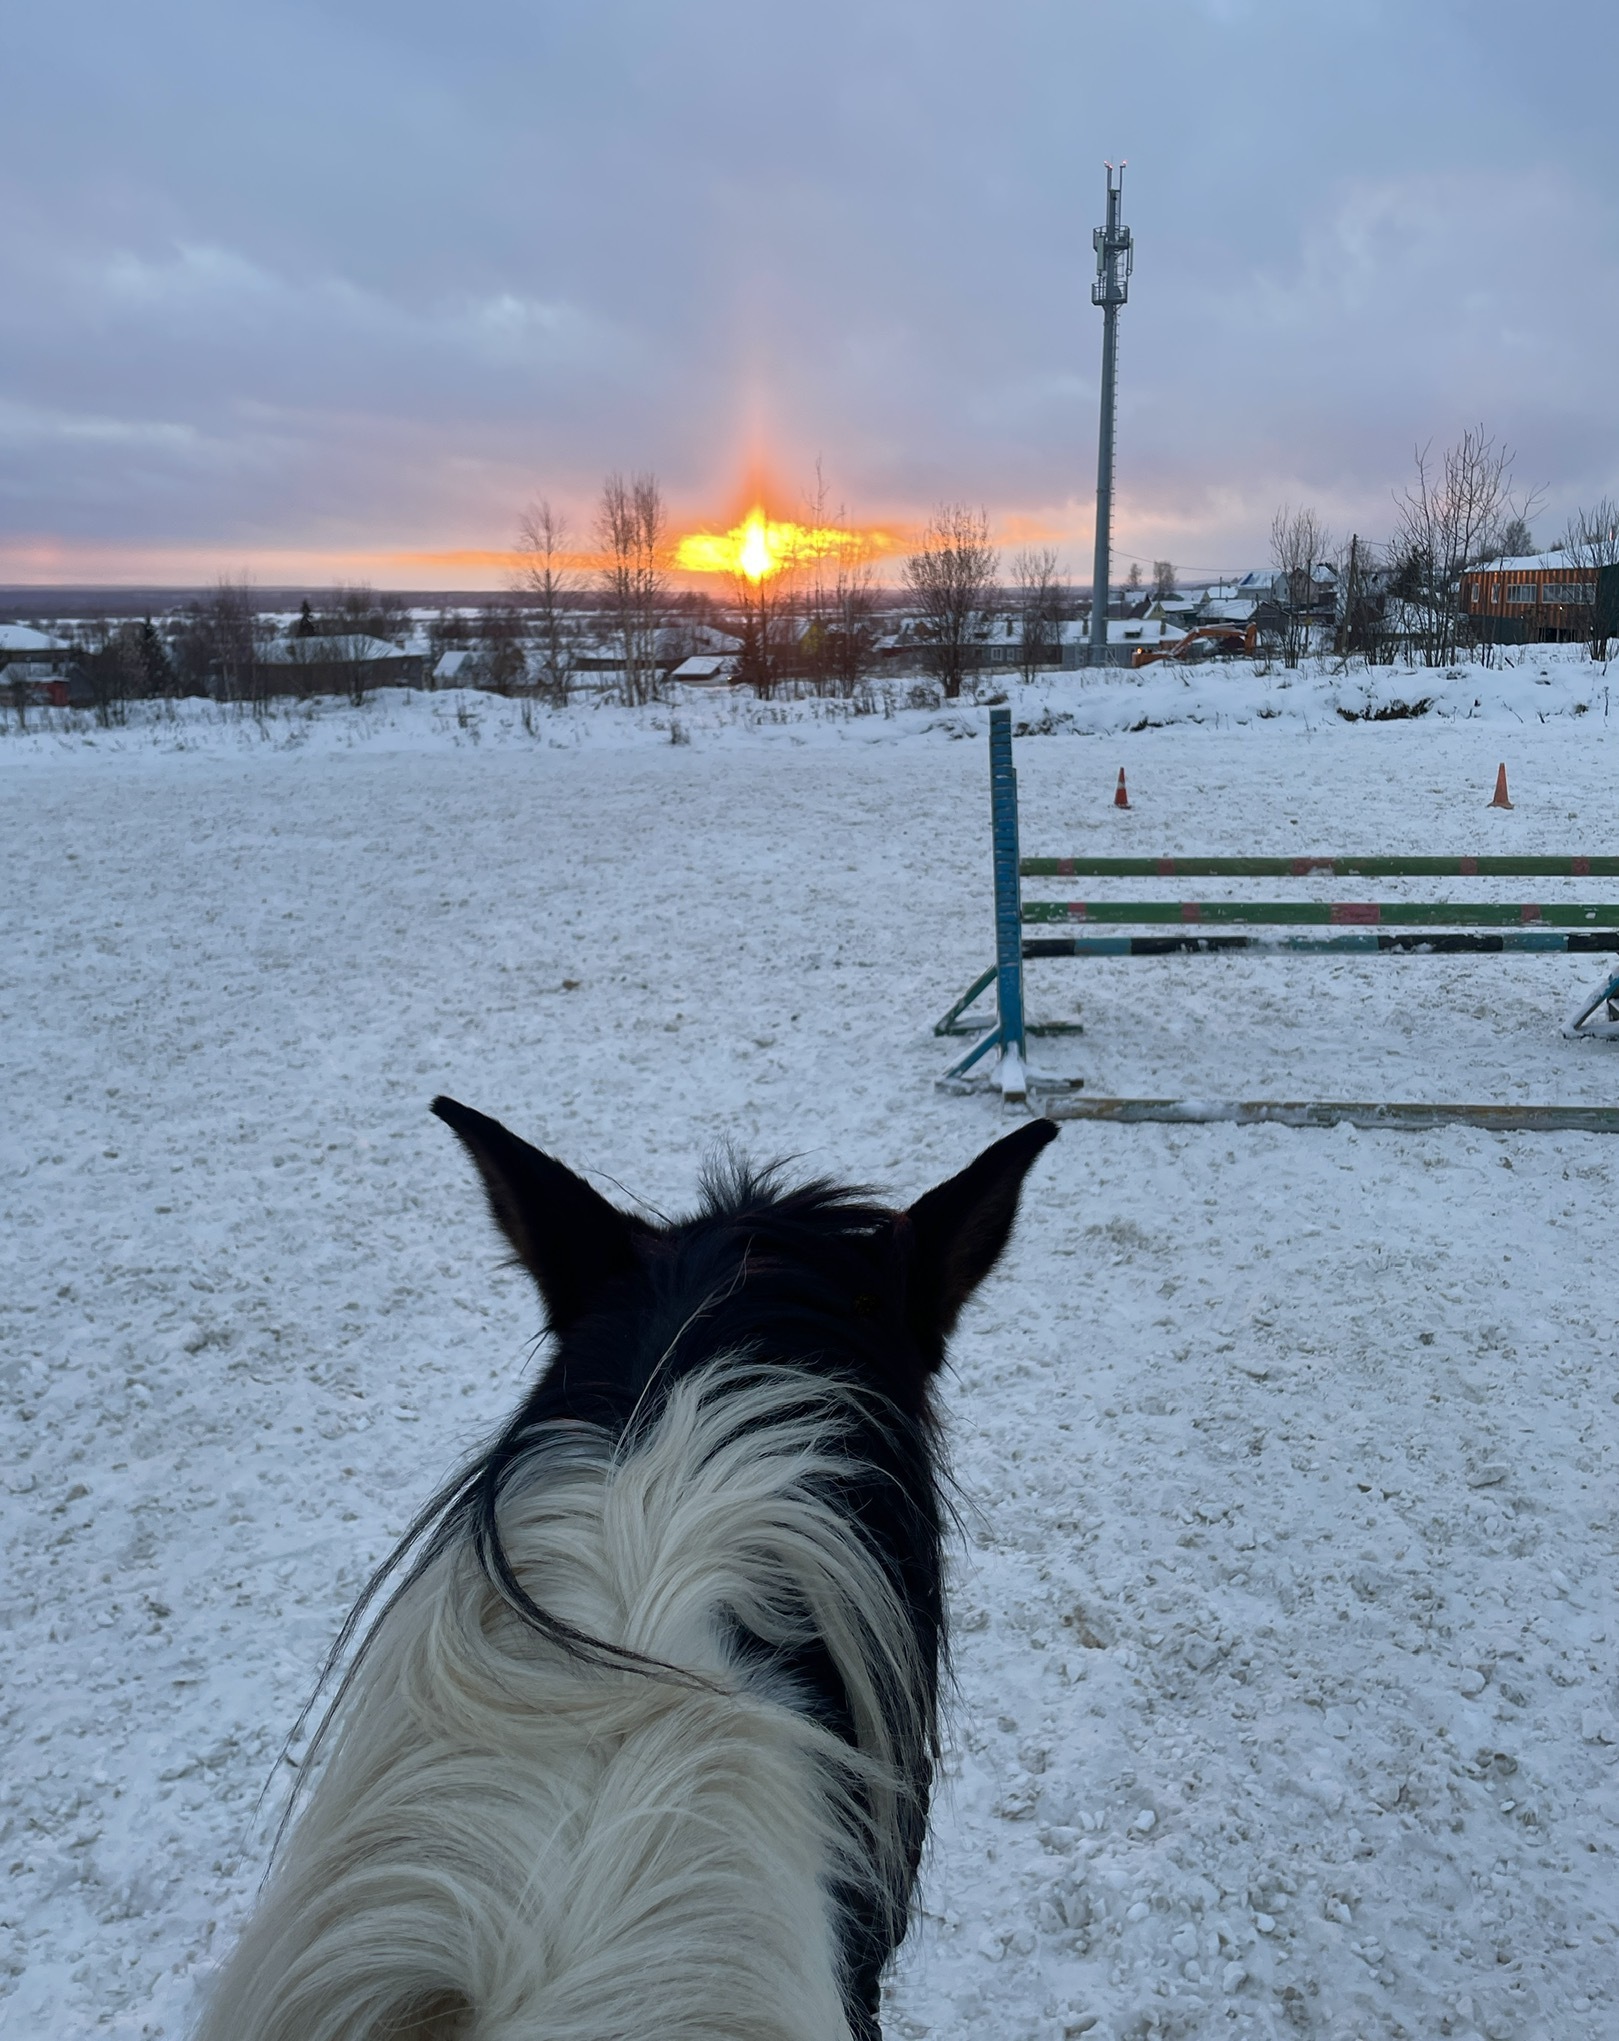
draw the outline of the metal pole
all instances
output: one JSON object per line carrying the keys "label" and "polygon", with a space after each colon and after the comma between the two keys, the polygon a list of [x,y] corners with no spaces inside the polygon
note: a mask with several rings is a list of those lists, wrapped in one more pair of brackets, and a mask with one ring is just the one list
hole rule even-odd
{"label": "metal pole", "polygon": [[1091,665],[1107,664],[1112,495],[1114,462],[1117,308],[1109,303],[1104,308],[1101,399],[1096,500],[1096,519],[1091,626]]}
{"label": "metal pole", "polygon": [[1114,469],[1118,310],[1127,300],[1129,279],[1133,263],[1133,238],[1120,219],[1123,164],[1116,175],[1111,163],[1107,167],[1107,223],[1092,234],[1097,257],[1097,275],[1092,291],[1093,303],[1101,307],[1104,315],[1091,625],[1090,664],[1107,664],[1107,620],[1111,559],[1111,524]]}
{"label": "metal pole", "polygon": [[1001,1089],[1007,1098],[1022,1098],[1026,1093],[1026,1047],[1022,989],[1022,951],[1020,861],[1016,777],[1012,749],[1011,715],[1008,709],[990,710],[990,762],[996,943],[996,975]]}

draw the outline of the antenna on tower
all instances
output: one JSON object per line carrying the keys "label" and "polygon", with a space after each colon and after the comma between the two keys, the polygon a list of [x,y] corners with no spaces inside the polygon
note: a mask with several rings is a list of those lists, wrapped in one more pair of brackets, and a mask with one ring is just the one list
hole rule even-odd
{"label": "antenna on tower", "polygon": [[1110,573],[1117,364],[1117,321],[1119,308],[1126,302],[1133,263],[1133,237],[1120,218],[1124,164],[1106,163],[1107,223],[1093,232],[1097,271],[1091,301],[1102,309],[1104,321],[1100,407],[1090,660],[1092,666],[1108,663],[1107,615]]}

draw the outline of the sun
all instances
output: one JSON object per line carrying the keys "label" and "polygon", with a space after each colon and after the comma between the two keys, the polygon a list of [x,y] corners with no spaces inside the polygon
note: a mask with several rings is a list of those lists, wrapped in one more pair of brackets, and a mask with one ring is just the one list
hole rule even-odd
{"label": "sun", "polygon": [[740,523],[724,533],[698,532],[681,537],[674,552],[677,568],[692,573],[718,573],[739,576],[756,587],[786,570],[815,559],[859,557],[882,546],[883,535],[835,527],[812,527],[770,518],[761,504],[756,504]]}

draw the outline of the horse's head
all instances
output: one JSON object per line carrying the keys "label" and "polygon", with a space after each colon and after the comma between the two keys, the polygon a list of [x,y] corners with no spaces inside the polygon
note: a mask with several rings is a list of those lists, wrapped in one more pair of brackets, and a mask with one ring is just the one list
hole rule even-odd
{"label": "horse's head", "polygon": [[730,1164],[709,1172],[694,1215],[674,1222],[632,1215],[493,1120],[443,1097],[433,1107],[471,1151],[500,1229],[538,1285],[555,1350],[518,1411],[435,1495],[360,1596],[327,1662],[335,1697],[303,1760],[315,1783],[273,1885],[212,1997],[202,2041],[269,2041],[292,2034],[465,2034],[529,2006],[524,2032],[733,2031],[878,2037],[882,1975],[908,1928],[936,1760],[939,1677],[946,1646],[941,1450],[927,1392],[961,1308],[1007,1244],[1024,1175],[1056,1127],[1030,1122],[902,1211],[841,1186]]}
{"label": "horse's head", "polygon": [[591,1402],[614,1387],[637,1393],[654,1371],[665,1381],[727,1349],[860,1375],[915,1414],[963,1306],[1000,1257],[1011,1232],[1024,1176],[1058,1128],[1044,1119],[1027,1122],[904,1210],[878,1205],[857,1190],[820,1180],[792,1187],[779,1169],[757,1172],[733,1163],[707,1173],[702,1204],[691,1218],[658,1224],[621,1210],[572,1171],[485,1116],[442,1096],[432,1108],[462,1138],[480,1172],[496,1222],[538,1287],[571,1391]]}

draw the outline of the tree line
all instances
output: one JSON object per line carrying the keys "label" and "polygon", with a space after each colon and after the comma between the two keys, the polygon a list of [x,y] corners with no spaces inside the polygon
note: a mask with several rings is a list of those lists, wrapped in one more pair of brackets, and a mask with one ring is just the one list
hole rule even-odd
{"label": "tree line", "polygon": [[[575,531],[550,499],[538,499],[521,521],[517,583],[533,619],[539,686],[556,700],[566,698],[584,639],[605,639],[614,651],[625,701],[643,703],[659,691],[666,668],[671,626],[677,639],[682,607],[671,586],[666,511],[655,474],[606,477],[589,531],[595,564],[580,567]],[[949,697],[959,696],[965,678],[982,668],[998,622],[1013,618],[1020,663],[1030,673],[1058,657],[1061,624],[1078,612],[1053,549],[1026,549],[1013,557],[1011,587],[1001,587],[986,511],[959,502],[936,507],[901,567],[900,593],[913,623],[909,650]],[[687,599],[685,615],[701,614],[737,641],[733,678],[765,699],[790,682],[845,698],[858,693],[871,676],[885,619],[873,561],[854,551],[811,544],[797,556],[789,549],[777,572],[756,582],[738,572],[725,603]],[[847,512],[834,504],[819,468],[799,528],[811,534],[844,527]]]}
{"label": "tree line", "polygon": [[[1332,582],[1332,645],[1337,654],[1390,663],[1403,655],[1431,667],[1447,666],[1487,645],[1486,626],[1464,603],[1464,576],[1499,561],[1536,554],[1531,521],[1540,506],[1539,492],[1522,492],[1513,484],[1514,452],[1479,424],[1436,453],[1431,444],[1415,449],[1413,478],[1396,494],[1393,532],[1379,545],[1358,535],[1335,537],[1312,507],[1283,505],[1272,518],[1271,557],[1277,594],[1274,636],[1286,664],[1296,666],[1319,624],[1318,573],[1325,566]],[[1617,605],[1598,596],[1601,570],[1619,566],[1619,505],[1607,497],[1572,512],[1559,536],[1546,550],[1566,566],[1585,570],[1579,592],[1565,601],[1595,659],[1607,658]]]}
{"label": "tree line", "polygon": [[[564,704],[583,681],[634,706],[654,700],[681,658],[723,645],[734,680],[767,699],[788,685],[848,699],[867,687],[890,634],[910,671],[923,670],[952,698],[988,661],[992,637],[1004,664],[1008,622],[1015,662],[1028,676],[1060,659],[1061,628],[1081,612],[1052,548],[1027,548],[1014,555],[1003,587],[986,511],[959,502],[936,506],[901,565],[898,590],[879,586],[874,561],[855,547],[789,549],[776,572],[757,583],[740,574],[719,598],[676,585],[666,502],[654,473],[607,475],[582,535],[550,499],[539,497],[522,517],[507,599],[414,619],[402,596],[361,584],[332,589],[277,622],[248,577],[227,577],[165,619],[80,627],[73,666],[103,721],[118,720],[134,699],[206,695],[260,709],[276,698],[340,693],[360,703],[375,682],[377,641],[401,650],[411,641],[425,679],[439,671],[445,652],[466,654],[454,677],[502,693],[527,692]],[[847,525],[818,467],[799,530],[820,534]],[[1155,562],[1156,585],[1172,586],[1173,567]]]}
{"label": "tree line", "polygon": [[[654,473],[606,476],[580,549],[567,517],[543,496],[522,516],[509,597],[415,621],[401,596],[360,584],[331,589],[277,628],[247,578],[228,578],[169,617],[82,628],[74,667],[102,721],[117,720],[130,700],[202,694],[259,706],[278,696],[341,692],[360,702],[374,683],[377,648],[417,643],[429,677],[447,652],[466,652],[465,680],[565,703],[584,676],[634,706],[657,698],[672,667],[691,652],[728,646],[733,678],[765,699],[789,684],[849,698],[868,685],[885,631],[898,624],[899,647],[952,698],[995,656],[1029,675],[1060,662],[1062,629],[1089,607],[1063,578],[1055,549],[1029,546],[1011,556],[1004,584],[986,512],[960,501],[936,506],[901,565],[897,593],[879,588],[873,562],[855,550],[810,548],[758,583],[739,573],[725,600],[674,585],[667,506]],[[1259,607],[1266,642],[1291,666],[1327,631],[1338,655],[1447,665],[1480,647],[1483,628],[1463,604],[1463,575],[1498,559],[1530,554],[1537,498],[1514,489],[1512,450],[1477,425],[1441,451],[1417,449],[1412,481],[1396,495],[1393,533],[1380,544],[1332,535],[1313,506],[1282,505],[1271,522],[1271,594]],[[1619,567],[1619,506],[1607,497],[1574,513],[1551,549],[1595,591],[1603,569]],[[1174,563],[1155,560],[1149,582],[1134,564],[1119,592],[1127,605],[1174,593]],[[818,468],[800,529],[817,532],[844,527]],[[1615,604],[1590,598],[1584,620],[1593,657],[1606,658]]]}

